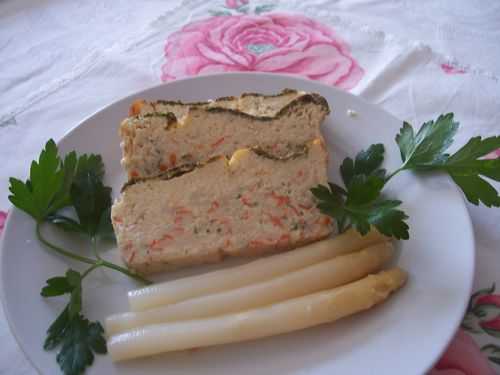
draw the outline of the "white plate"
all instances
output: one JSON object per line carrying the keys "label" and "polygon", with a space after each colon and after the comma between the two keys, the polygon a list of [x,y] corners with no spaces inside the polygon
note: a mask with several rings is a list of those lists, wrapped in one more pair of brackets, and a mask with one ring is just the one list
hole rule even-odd
{"label": "white plate", "polygon": [[[460,192],[444,176],[420,177],[408,173],[399,175],[388,185],[388,194],[404,201],[404,209],[410,216],[411,240],[399,243],[401,251],[398,263],[410,273],[408,285],[386,303],[370,311],[339,322],[276,337],[238,344],[170,354],[146,359],[113,364],[108,356],[98,356],[87,374],[241,374],[407,374],[423,374],[438,359],[460,323],[471,289],[474,265],[474,245],[472,227]],[[117,130],[119,122],[127,115],[129,105],[135,99],[177,99],[195,101],[247,92],[274,93],[286,87],[317,92],[326,97],[333,111],[323,127],[331,157],[330,178],[338,181],[338,163],[348,155],[352,156],[372,143],[383,142],[387,149],[386,167],[393,170],[400,162],[399,152],[393,138],[403,123],[384,111],[352,95],[311,81],[270,74],[229,74],[199,77],[175,82],[149,89],[108,106],[83,122],[59,142],[62,153],[72,150],[102,154],[106,165],[106,183],[113,185],[115,197],[125,177],[120,165],[120,151]],[[66,303],[65,299],[45,300],[38,293],[48,277],[63,274],[68,266],[80,267],[47,251],[35,240],[33,220],[15,208],[9,217],[5,231],[1,261],[2,291],[5,312],[13,332],[21,347],[35,367],[45,374],[60,374],[55,358],[55,352],[45,352],[42,347],[46,329]],[[103,321],[108,314],[127,310],[126,292],[135,286],[131,280],[107,270],[99,270],[86,280],[84,291],[84,311],[89,318]],[[81,247],[74,239],[59,234],[52,239],[71,248]],[[119,261],[116,248],[105,252],[106,257]],[[357,117],[347,116],[348,108],[357,111]],[[200,268],[188,272],[202,272]]]}

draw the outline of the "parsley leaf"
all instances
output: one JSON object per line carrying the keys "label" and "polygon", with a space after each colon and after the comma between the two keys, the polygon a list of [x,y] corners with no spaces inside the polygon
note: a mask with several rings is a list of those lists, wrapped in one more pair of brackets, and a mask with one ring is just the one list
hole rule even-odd
{"label": "parsley leaf", "polygon": [[104,330],[99,322],[90,322],[79,313],[71,319],[66,307],[59,316],[49,328],[44,345],[44,350],[52,350],[61,345],[61,349],[57,355],[56,359],[63,373],[67,375],[78,375],[84,372],[85,368],[93,364],[94,357],[94,353],[101,354],[107,354],[106,342],[104,336]]}
{"label": "parsley leaf", "polygon": [[[111,237],[111,223],[110,216],[107,212],[111,206],[111,188],[104,186],[102,182],[104,174],[104,165],[100,156],[91,154],[78,157],[74,151],[66,155],[63,161],[58,155],[58,149],[55,143],[51,138],[46,144],[39,157],[38,161],[32,161],[29,178],[24,182],[15,178],[10,179],[10,200],[12,204],[30,215],[39,223],[46,219],[64,230],[85,233],[92,237],[102,230],[103,237]],[[55,213],[60,209],[72,204],[77,212],[80,223],[72,219]]]}
{"label": "parsley leaf", "polygon": [[459,125],[453,118],[453,113],[449,113],[445,115],[440,115],[436,121],[431,121],[424,123],[416,134],[410,124],[405,121],[399,133],[396,137],[396,141],[400,149],[403,165],[400,169],[404,169],[425,170],[444,161],[449,155],[442,153],[453,143],[453,138],[457,130]]}
{"label": "parsley leaf", "polygon": [[41,289],[41,295],[44,297],[48,297],[59,296],[65,294],[70,294],[70,302],[67,307],[67,308],[70,319],[81,312],[82,300],[81,302],[82,287],[81,285],[82,277],[80,273],[71,269],[69,269],[64,276],[53,277],[53,278],[47,280],[47,285]]}
{"label": "parsley leaf", "polygon": [[500,207],[500,197],[495,188],[486,180],[480,176],[483,176],[500,182],[500,159],[488,160],[481,158],[500,147],[500,136],[487,138],[473,137],[464,146],[451,156],[445,152],[452,142],[459,125],[453,118],[453,113],[439,116],[437,120],[424,123],[415,137],[412,126],[405,122],[396,139],[400,149],[404,165],[399,170],[410,169],[418,171],[442,171],[448,173],[455,183],[461,188],[469,202],[478,206],[481,201],[487,207]]}
{"label": "parsley leaf", "polygon": [[68,307],[66,307],[56,319],[49,327],[47,331],[47,336],[43,346],[45,350],[51,350],[57,347],[65,336],[65,331],[66,331],[70,321],[68,311]]}
{"label": "parsley leaf", "polygon": [[104,165],[100,156],[92,154],[88,155],[86,154],[82,155],[78,158],[75,153],[71,153],[66,156],[63,166],[65,170],[65,184],[70,183],[67,196],[64,201],[68,200],[75,210],[79,221],[64,215],[57,213],[49,215],[46,219],[53,224],[66,231],[81,233],[93,237],[99,236],[101,238],[114,240],[115,236],[111,222],[111,188],[104,186],[102,180],[104,176]]}
{"label": "parsley leaf", "polygon": [[395,200],[385,200],[380,197],[381,190],[384,185],[384,180],[377,176],[370,176],[358,175],[352,180],[346,196],[340,193],[339,186],[335,189],[330,189],[324,185],[320,185],[310,190],[318,200],[317,206],[321,212],[336,219],[339,227],[339,231],[343,231],[344,227],[351,225],[364,235],[370,230],[370,226],[374,226],[383,234],[394,237],[398,239],[409,239],[408,225],[404,222],[408,217],[403,211],[396,209],[401,203],[401,201]]}
{"label": "parsley leaf", "polygon": [[62,339],[62,346],[56,358],[59,365],[64,374],[69,375],[75,375],[83,373],[86,367],[92,365],[94,358],[94,353],[103,354],[107,353],[106,343],[103,336],[104,330],[99,322],[90,322],[79,314],[72,319],[68,321],[64,331],[64,336]]}
{"label": "parsley leaf", "polygon": [[330,182],[328,187],[320,185],[310,190],[318,201],[317,206],[321,212],[334,218],[337,222],[339,233],[351,225],[364,235],[369,231],[371,226],[375,226],[381,233],[400,239],[409,239],[408,226],[405,221],[408,217],[403,211],[396,209],[402,202],[395,200],[386,200],[381,197],[381,193],[386,181],[386,170],[381,168],[384,158],[385,150],[383,144],[375,144],[358,153],[354,160],[350,158],[345,158],[340,168],[342,178],[346,189]]}
{"label": "parsley leaf", "polygon": [[60,276],[51,278],[46,281],[47,285],[43,287],[40,294],[44,297],[48,297],[59,296],[67,293],[71,293],[73,288],[71,284],[70,284],[65,276]]}
{"label": "parsley leaf", "polygon": [[47,285],[41,290],[41,295],[45,297],[59,296],[65,294],[70,294],[70,301],[58,317],[49,327],[44,345],[44,350],[51,350],[62,345],[56,359],[64,374],[71,375],[81,374],[85,368],[93,363],[94,353],[103,354],[107,352],[105,340],[103,336],[104,331],[99,322],[90,322],[81,315],[82,305],[82,276],[79,272],[69,269],[64,276],[53,277],[47,280]]}
{"label": "parsley leaf", "polygon": [[500,204],[500,196],[492,185],[480,176],[486,177],[500,182],[500,158],[488,160],[483,159],[477,160],[500,147],[500,136],[482,139],[481,137],[473,137],[464,146],[451,156],[439,167],[448,173],[457,185],[461,188],[470,203],[477,205],[481,202],[488,207],[494,206],[499,208]]}
{"label": "parsley leaf", "polygon": [[79,224],[83,231],[91,237],[95,237],[102,228],[108,234],[108,226],[106,222],[110,220],[110,208],[112,203],[111,196],[111,188],[104,186],[102,180],[104,173],[104,166],[100,156],[92,155],[84,155],[80,158],[71,189],[71,199],[79,220]]}
{"label": "parsley leaf", "polygon": [[409,217],[402,211],[395,208],[400,206],[402,202],[398,200],[389,200],[377,199],[371,206],[369,211],[365,213],[368,217],[366,221],[377,228],[381,233],[389,237],[393,237],[397,239],[402,239],[406,240],[409,239],[409,226],[405,221]]}
{"label": "parsley leaf", "polygon": [[378,176],[384,178],[387,170],[380,168],[380,167],[384,159],[384,155],[385,149],[383,144],[373,144],[366,151],[362,150],[356,157],[354,161],[350,158],[345,158],[340,168],[342,178],[346,186],[349,186],[354,176],[362,174],[367,176],[372,175]]}
{"label": "parsley leaf", "polygon": [[344,211],[345,199],[343,195],[340,190],[341,188],[340,186],[330,183],[330,189],[325,186],[320,184],[313,188],[311,188],[311,192],[318,201],[317,206],[320,210],[324,214],[328,215],[337,220],[337,224],[339,228],[339,232],[343,232],[343,224],[346,219],[346,214]]}
{"label": "parsley leaf", "polygon": [[61,188],[54,197],[53,205],[54,211],[56,211],[71,204],[70,191],[71,185],[73,181],[74,175],[76,171],[76,167],[78,162],[77,152],[73,151],[67,154],[61,164],[61,168],[63,172],[63,179]]}
{"label": "parsley leaf", "polygon": [[105,172],[105,168],[104,164],[100,155],[90,154],[91,155],[84,154],[79,157],[78,162],[78,167],[76,172],[77,176],[81,176],[87,173],[93,175],[96,179],[101,180],[103,179]]}
{"label": "parsley leaf", "polygon": [[97,230],[98,236],[102,239],[108,240],[111,241],[115,241],[116,239],[114,229],[112,225],[111,216],[111,206],[109,206],[102,214],[98,226]]}
{"label": "parsley leaf", "polygon": [[352,180],[348,188],[347,195],[346,204],[351,206],[368,204],[368,203],[372,202],[378,198],[382,189],[384,185],[384,181],[381,177],[376,176],[356,175]]}
{"label": "parsley leaf", "polygon": [[29,214],[38,222],[42,221],[45,217],[54,212],[65,204],[66,188],[64,172],[61,166],[61,161],[57,154],[58,151],[55,142],[51,139],[46,143],[45,147],[40,154],[38,161],[33,161],[31,165],[29,179],[23,182],[15,178],[10,178],[10,189],[11,195],[8,197],[12,204]]}

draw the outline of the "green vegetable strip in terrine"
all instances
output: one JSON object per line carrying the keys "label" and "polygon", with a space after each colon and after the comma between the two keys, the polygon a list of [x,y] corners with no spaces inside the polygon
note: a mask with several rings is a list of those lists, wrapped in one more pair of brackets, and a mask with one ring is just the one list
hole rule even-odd
{"label": "green vegetable strip in terrine", "polygon": [[224,108],[236,110],[255,116],[265,116],[269,117],[274,116],[285,106],[296,98],[307,93],[290,89],[283,89],[280,93],[273,95],[266,95],[255,93],[245,93],[238,97],[233,96],[225,97],[221,97],[214,100],[199,102],[191,102],[187,103],[177,100],[159,100],[151,102],[143,100],[138,100],[133,103],[130,108],[130,116],[144,115],[155,113],[173,113],[179,119],[186,115],[189,109],[193,107]]}

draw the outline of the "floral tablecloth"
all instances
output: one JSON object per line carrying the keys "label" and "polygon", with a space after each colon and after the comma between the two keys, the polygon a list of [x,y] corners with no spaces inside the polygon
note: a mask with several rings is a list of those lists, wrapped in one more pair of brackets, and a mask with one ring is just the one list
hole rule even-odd
{"label": "floral tablecloth", "polygon": [[[0,3],[0,59],[2,67],[0,76],[0,234],[10,206],[8,198],[8,176],[25,177],[30,162],[37,154],[48,137],[59,138],[70,128],[99,108],[123,96],[146,87],[188,76],[219,72],[244,71],[262,71],[299,75],[347,90],[381,106],[402,119],[417,125],[441,113],[453,111],[463,125],[456,144],[461,144],[473,135],[487,136],[500,133],[499,39],[500,35],[500,6],[497,2],[413,1],[365,1],[273,1],[235,0],[167,2],[158,0],[101,2],[89,1],[58,2],[4,1]],[[500,370],[500,293],[494,284],[500,280],[500,210],[468,205],[476,233],[477,264],[475,290],[461,328],[444,355],[432,371],[432,375],[477,374],[494,374]],[[31,374],[35,372],[17,347],[0,312],[0,374]]]}

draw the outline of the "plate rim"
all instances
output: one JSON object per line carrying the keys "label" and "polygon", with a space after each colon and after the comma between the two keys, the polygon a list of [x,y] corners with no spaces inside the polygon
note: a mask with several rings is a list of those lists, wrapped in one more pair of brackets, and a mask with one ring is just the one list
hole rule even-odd
{"label": "plate rim", "polygon": [[[130,93],[101,106],[96,110],[79,121],[65,132],[56,142],[57,147],[68,138],[84,124],[90,122],[94,117],[107,110],[119,102],[129,100],[150,90],[159,90],[173,83],[180,84],[187,81],[210,79],[221,77],[258,76],[272,78],[278,77],[289,79],[293,81],[301,81],[316,85],[348,96],[355,101],[360,101],[365,105],[376,111],[382,111],[399,122],[403,121],[382,107],[370,102],[366,99],[359,95],[355,95],[350,92],[320,82],[289,74],[258,72],[229,72],[227,73],[213,73],[181,78],[174,81],[166,82],[149,86],[137,91]],[[469,246],[472,250],[471,265],[472,272],[467,284],[467,297],[460,310],[459,318],[454,323],[455,329],[448,337],[445,344],[426,368],[426,374],[437,363],[449,346],[460,326],[467,308],[469,299],[473,288],[477,265],[476,258],[477,253],[475,245],[476,241],[473,223],[467,205],[465,198],[454,182],[451,186],[454,192],[460,196],[460,208],[463,212],[467,225],[468,236],[470,241]],[[17,345],[30,365],[40,374],[43,373],[22,345],[14,326],[7,304],[5,296],[4,278],[3,269],[5,266],[5,246],[6,232],[10,229],[13,213],[20,210],[10,203],[7,218],[0,241],[0,301],[10,332],[14,338]],[[441,176],[448,181],[453,181],[447,174]]]}

